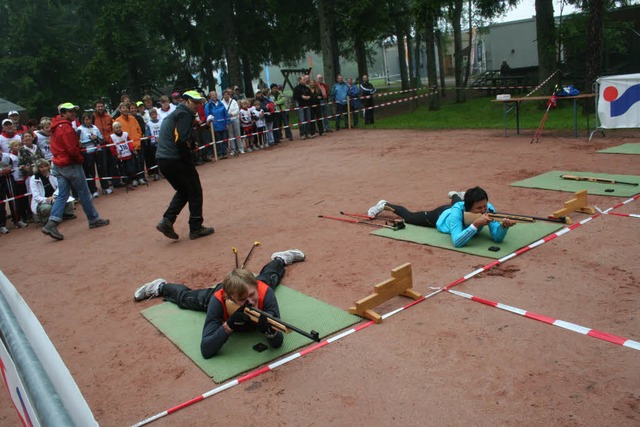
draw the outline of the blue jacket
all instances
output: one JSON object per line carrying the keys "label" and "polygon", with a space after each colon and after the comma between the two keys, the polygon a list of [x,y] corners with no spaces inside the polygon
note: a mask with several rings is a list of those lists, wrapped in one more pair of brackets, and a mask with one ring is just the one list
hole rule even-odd
{"label": "blue jacket", "polygon": [[348,87],[346,83],[342,82],[343,83],[335,83],[332,88],[331,95],[334,99],[336,103],[341,104],[347,104]]}
{"label": "blue jacket", "polygon": [[348,87],[348,95],[350,99],[351,107],[354,108],[358,108],[359,106],[359,97],[358,99],[359,93],[359,89],[357,85],[353,85],[350,87]]}
{"label": "blue jacket", "polygon": [[[437,230],[443,233],[451,234],[452,242],[455,247],[462,247],[468,243],[470,239],[481,231],[483,227],[477,228],[471,225],[465,228],[464,225],[464,202],[456,202],[451,208],[444,211],[440,216],[436,224]],[[500,223],[496,221],[491,221],[488,226],[492,241],[499,243],[503,241],[509,228],[503,228]],[[487,212],[496,212],[492,204],[487,203]]]}
{"label": "blue jacket", "polygon": [[227,110],[225,106],[220,99],[215,105],[210,99],[204,106],[205,116],[213,115],[214,119],[213,123],[215,131],[225,131],[229,122],[230,118]]}

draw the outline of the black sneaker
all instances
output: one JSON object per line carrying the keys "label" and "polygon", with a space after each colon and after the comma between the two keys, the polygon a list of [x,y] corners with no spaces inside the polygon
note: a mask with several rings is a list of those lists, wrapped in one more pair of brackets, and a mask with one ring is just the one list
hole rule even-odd
{"label": "black sneaker", "polygon": [[58,224],[54,221],[49,220],[47,223],[41,230],[45,235],[48,235],[53,238],[57,240],[63,240],[64,236],[58,231]]}
{"label": "black sneaker", "polygon": [[171,222],[165,218],[164,218],[157,224],[156,229],[159,231],[167,237],[175,240],[180,239],[178,235],[175,231]]}
{"label": "black sneaker", "polygon": [[200,229],[193,231],[190,232],[189,237],[192,241],[193,240],[210,235],[214,233],[214,228],[212,227],[201,227]]}
{"label": "black sneaker", "polygon": [[89,224],[89,228],[92,229],[101,227],[106,226],[110,224],[110,221],[107,219],[98,219],[96,222],[92,223]]}

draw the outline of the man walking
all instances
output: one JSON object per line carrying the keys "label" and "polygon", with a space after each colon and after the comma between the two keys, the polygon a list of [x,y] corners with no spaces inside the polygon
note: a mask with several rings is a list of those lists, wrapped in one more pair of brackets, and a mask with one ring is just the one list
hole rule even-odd
{"label": "man walking", "polygon": [[76,193],[89,222],[89,229],[101,227],[109,224],[109,219],[101,219],[93,203],[91,194],[88,187],[83,168],[84,159],[81,152],[81,146],[78,135],[71,125],[77,118],[77,111],[79,107],[68,102],[59,105],[58,110],[60,114],[52,120],[51,127],[50,148],[53,155],[53,164],[52,175],[56,177],[58,182],[58,195],[55,200],[47,223],[42,229],[43,233],[57,240],[63,240],[64,237],[57,228],[63,218],[65,208],[72,188]]}
{"label": "man walking", "polygon": [[202,188],[192,155],[191,146],[194,116],[198,110],[198,106],[206,100],[196,90],[189,90],[182,95],[183,102],[176,107],[175,111],[168,115],[162,122],[159,135],[156,155],[160,171],[176,192],[156,228],[167,237],[173,239],[179,238],[173,227],[178,215],[188,202],[189,208],[189,217],[190,239],[195,239],[213,234],[215,228],[203,226],[202,206],[203,202]]}

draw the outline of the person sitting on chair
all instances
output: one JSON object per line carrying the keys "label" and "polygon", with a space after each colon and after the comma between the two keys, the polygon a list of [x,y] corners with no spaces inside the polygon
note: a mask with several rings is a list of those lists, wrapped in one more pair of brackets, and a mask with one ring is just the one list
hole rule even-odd
{"label": "person sitting on chair", "polygon": [[[368,210],[369,217],[374,218],[383,211],[390,211],[399,216],[408,224],[434,228],[443,233],[450,234],[454,247],[462,247],[468,243],[470,239],[480,232],[484,226],[488,225],[492,241],[499,243],[503,241],[509,228],[516,224],[512,219],[493,220],[486,214],[497,212],[492,204],[488,202],[488,196],[485,190],[479,187],[474,187],[464,192],[449,191],[450,204],[441,206],[430,211],[411,212],[403,206],[391,204],[382,199]],[[464,226],[464,212],[481,214],[472,224]]]}

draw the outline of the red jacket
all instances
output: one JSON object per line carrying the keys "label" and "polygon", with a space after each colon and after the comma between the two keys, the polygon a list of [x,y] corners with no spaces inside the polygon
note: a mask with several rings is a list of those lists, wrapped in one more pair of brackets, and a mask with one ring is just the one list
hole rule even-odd
{"label": "red jacket", "polygon": [[50,148],[53,155],[53,160],[54,165],[62,167],[77,164],[83,164],[84,160],[81,151],[81,146],[78,135],[72,126],[71,122],[59,115],[52,119],[51,127]]}

